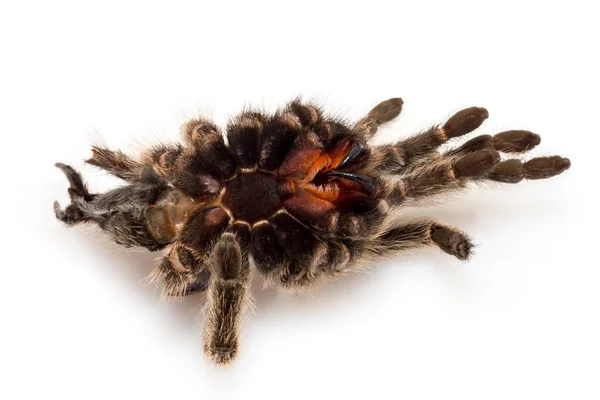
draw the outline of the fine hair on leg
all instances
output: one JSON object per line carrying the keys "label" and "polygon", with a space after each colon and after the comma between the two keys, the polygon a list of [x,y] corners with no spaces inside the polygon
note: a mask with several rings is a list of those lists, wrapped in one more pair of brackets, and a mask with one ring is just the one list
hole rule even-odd
{"label": "fine hair on leg", "polygon": [[204,337],[204,348],[206,355],[219,364],[227,364],[237,356],[239,331],[249,300],[250,269],[246,255],[242,251],[235,235],[231,233],[224,233],[213,248],[210,264],[212,277],[208,289],[208,293]]}

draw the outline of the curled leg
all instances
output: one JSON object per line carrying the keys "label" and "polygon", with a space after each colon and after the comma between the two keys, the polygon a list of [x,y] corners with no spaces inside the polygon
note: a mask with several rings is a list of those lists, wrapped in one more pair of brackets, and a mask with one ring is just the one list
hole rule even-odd
{"label": "curled leg", "polygon": [[210,272],[205,257],[198,256],[179,243],[174,243],[167,251],[161,262],[151,273],[148,278],[149,283],[157,285],[161,290],[161,294],[164,298],[173,296],[179,297],[206,290],[210,280]]}
{"label": "curled leg", "polygon": [[54,165],[58,168],[64,173],[68,180],[70,185],[68,192],[71,198],[81,197],[87,200],[91,200],[94,196],[89,193],[86,185],[85,185],[81,176],[78,172],[71,167],[62,163],[57,163]]}
{"label": "curled leg", "polygon": [[391,98],[376,105],[366,116],[356,123],[355,127],[359,130],[364,133],[367,139],[371,138],[377,131],[380,125],[391,121],[397,117],[401,113],[403,102],[401,98]]}
{"label": "curled leg", "polygon": [[428,247],[434,245],[438,246],[441,250],[461,260],[465,260],[469,258],[473,246],[468,236],[456,228],[439,224],[433,221],[423,221],[394,227],[388,230],[376,239],[371,251],[379,256],[387,256],[391,254],[404,252],[419,248]]}
{"label": "curled leg", "polygon": [[69,193],[72,203],[63,210],[57,201],[53,204],[56,218],[68,225],[73,225],[84,222],[96,223],[102,230],[109,234],[116,243],[126,247],[141,246],[153,251],[161,249],[172,240],[174,235],[169,228],[168,221],[161,220],[159,213],[153,211],[152,205],[165,195],[167,188],[162,185],[149,185],[141,184],[125,186],[105,193],[97,194],[90,194],[79,173],[69,166],[60,163],[56,165],[64,172],[70,183]]}
{"label": "curled leg", "polygon": [[68,180],[70,185],[68,192],[72,203],[63,210],[57,201],[54,202],[53,206],[56,218],[68,225],[72,225],[90,220],[90,217],[78,206],[78,202],[87,202],[92,200],[96,196],[89,193],[87,186],[84,183],[80,173],[75,170],[70,166],[61,163],[57,163],[54,165],[63,172]]}
{"label": "curled leg", "polygon": [[248,262],[239,245],[236,236],[230,233],[224,233],[214,247],[211,258],[210,265],[212,276],[208,289],[208,295],[204,339],[204,350],[207,356],[218,364],[227,364],[235,358],[238,350],[238,340],[239,330],[249,298],[250,271]]}
{"label": "curled leg", "polygon": [[68,180],[70,185],[68,192],[72,203],[63,210],[57,201],[54,202],[53,206],[56,218],[68,225],[72,225],[89,220],[89,217],[77,206],[76,202],[80,199],[83,201],[89,201],[95,197],[88,192],[88,189],[79,173],[71,167],[62,163],[57,163],[54,165],[64,173]]}

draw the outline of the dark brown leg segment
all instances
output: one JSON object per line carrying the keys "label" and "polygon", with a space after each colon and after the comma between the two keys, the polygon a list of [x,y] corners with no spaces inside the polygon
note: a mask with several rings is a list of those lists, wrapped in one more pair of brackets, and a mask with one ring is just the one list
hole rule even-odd
{"label": "dark brown leg segment", "polygon": [[391,121],[397,117],[401,113],[403,102],[401,98],[392,98],[378,104],[362,119],[355,125],[355,127],[365,133],[367,139],[373,136],[377,131],[380,125]]}
{"label": "dark brown leg segment", "polygon": [[512,130],[499,133],[493,136],[489,135],[480,135],[466,142],[458,148],[447,152],[444,156],[457,156],[464,155],[470,152],[486,149],[493,149],[505,153],[522,153],[530,150],[539,144],[541,140],[540,136],[529,131],[519,130]]}
{"label": "dark brown leg segment", "polygon": [[433,221],[423,221],[399,226],[392,228],[376,239],[377,243],[374,251],[380,252],[379,256],[387,256],[391,253],[399,253],[404,251],[436,245],[445,252],[461,260],[466,260],[470,255],[473,246],[469,238],[466,234],[455,228],[439,224]]}
{"label": "dark brown leg segment", "polygon": [[[88,189],[79,173],[71,167],[62,163],[57,163],[54,165],[64,173],[68,180],[70,185],[68,192],[72,202],[83,201],[90,201],[96,196],[89,193]],[[69,225],[90,220],[83,210],[75,204],[71,204],[62,210],[59,203],[56,200],[53,205],[56,218]]]}
{"label": "dark brown leg segment", "polygon": [[235,358],[238,350],[238,339],[240,325],[248,302],[249,292],[250,271],[247,259],[243,254],[237,240],[236,236],[230,233],[224,233],[215,246],[212,255],[211,266],[212,278],[208,290],[208,299],[205,330],[204,335],[204,346],[205,354],[218,364],[227,364]]}
{"label": "dark brown leg segment", "polygon": [[105,170],[110,173],[122,179],[132,182],[138,182],[143,166],[143,165],[120,151],[115,151],[105,148],[97,146],[92,146],[92,157],[85,162]]}
{"label": "dark brown leg segment", "polygon": [[435,195],[464,188],[469,179],[478,179],[485,178],[495,167],[500,161],[500,155],[494,150],[479,150],[458,159],[450,159],[442,158],[427,165],[416,169],[398,181],[388,180],[381,180],[380,190],[385,197],[395,204],[418,200]]}
{"label": "dark brown leg segment", "polygon": [[490,173],[487,178],[491,180],[506,183],[517,183],[524,179],[534,180],[535,179],[546,179],[560,174],[569,168],[571,164],[569,159],[558,156],[553,156],[549,157],[544,157],[534,158],[524,163],[520,160],[516,159],[509,159],[498,164]]}
{"label": "dark brown leg segment", "polygon": [[96,146],[92,146],[92,157],[84,162],[105,170],[113,175],[132,183],[159,183],[162,179],[172,180],[171,174],[176,160],[183,152],[183,147],[179,144],[175,145],[163,145],[155,146],[149,149],[136,159],[132,158],[120,151],[115,151]]}
{"label": "dark brown leg segment", "polygon": [[157,199],[164,194],[167,188],[163,185],[134,184],[123,186],[105,193],[95,194],[90,194],[79,173],[69,166],[58,162],[57,166],[65,173],[70,184],[68,191],[72,202],[63,211],[58,202],[54,202],[54,210],[56,218],[68,225],[72,225],[83,222],[94,222],[117,243],[126,247],[140,246],[152,251],[163,249],[174,237],[155,236],[156,232],[147,222],[154,222],[154,216],[145,213]]}
{"label": "dark brown leg segment", "polygon": [[436,153],[436,149],[450,139],[464,135],[478,128],[488,116],[487,110],[479,107],[472,107],[460,111],[454,115],[441,127],[437,126],[424,132],[400,141],[393,145],[374,146],[371,150],[372,163],[368,168],[378,173],[400,174],[414,165],[430,161]]}
{"label": "dark brown leg segment", "polygon": [[78,197],[81,197],[87,200],[91,200],[94,196],[89,193],[86,185],[85,185],[81,176],[78,172],[71,167],[62,163],[56,163],[55,166],[61,170],[65,175],[69,181],[70,187],[68,190],[71,199]]}

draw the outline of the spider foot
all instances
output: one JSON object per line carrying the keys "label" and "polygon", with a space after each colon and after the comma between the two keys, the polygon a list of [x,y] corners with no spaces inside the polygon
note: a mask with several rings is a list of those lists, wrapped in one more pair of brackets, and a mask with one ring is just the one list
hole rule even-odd
{"label": "spider foot", "polygon": [[497,151],[505,153],[522,153],[530,150],[537,146],[541,141],[540,136],[529,131],[519,130],[512,130],[499,133],[495,135],[482,135],[472,138],[456,149],[445,153],[450,156],[459,155],[486,149],[494,149]]}
{"label": "spider foot", "polygon": [[53,207],[56,218],[67,224],[73,224],[87,219],[85,214],[77,203],[81,201],[88,201],[92,200],[94,196],[89,193],[86,186],[83,182],[81,175],[71,167],[62,163],[57,163],[54,165],[63,172],[69,181],[70,186],[68,190],[72,203],[63,210],[57,201],[54,202]]}
{"label": "spider foot", "polygon": [[498,152],[494,150],[481,150],[469,153],[454,163],[453,170],[457,178],[459,177],[464,178],[476,178],[483,177],[490,173],[500,161],[500,156]]}
{"label": "spider foot", "polygon": [[477,107],[471,107],[462,110],[453,115],[442,127],[442,131],[446,138],[452,138],[464,135],[475,130],[488,118],[489,114],[485,108]]}
{"label": "spider foot", "polygon": [[61,170],[65,175],[69,182],[71,188],[67,189],[72,200],[74,197],[82,197],[87,200],[91,197],[89,193],[85,184],[84,184],[81,176],[78,172],[68,165],[59,162],[54,165]]}
{"label": "spider foot", "polygon": [[237,352],[237,346],[223,347],[212,347],[206,344],[204,347],[205,354],[214,362],[219,365],[224,365],[228,364],[236,358]]}
{"label": "spider foot", "polygon": [[511,159],[501,162],[492,170],[488,176],[492,180],[507,183],[517,183],[524,179],[546,179],[560,174],[570,168],[571,163],[569,159],[559,156],[552,156],[550,157],[542,157],[534,158],[524,163],[517,159]]}
{"label": "spider foot", "polygon": [[540,136],[529,131],[521,130],[511,130],[496,134],[491,139],[492,144],[495,149],[501,152],[508,153],[521,153],[532,149],[539,144],[540,144],[541,140]]}
{"label": "spider foot", "polygon": [[71,204],[64,209],[65,210],[61,209],[59,202],[55,201],[53,205],[55,215],[57,219],[65,223],[70,225],[81,221],[86,220],[84,213],[76,204]]}
{"label": "spider foot", "polygon": [[401,112],[403,106],[403,102],[401,98],[391,98],[376,105],[369,113],[371,117],[378,125],[389,122],[397,117]]}
{"label": "spider foot", "polygon": [[430,232],[432,240],[438,245],[440,249],[449,254],[452,255],[461,260],[467,260],[471,254],[473,246],[468,236],[462,232],[446,226],[434,224],[431,228]]}
{"label": "spider foot", "polygon": [[378,104],[362,119],[356,125],[358,129],[366,133],[369,138],[376,133],[380,125],[384,124],[393,120],[402,112],[403,102],[401,98],[391,98]]}
{"label": "spider foot", "polygon": [[66,218],[66,214],[64,210],[62,210],[60,205],[58,201],[54,201],[53,206],[54,212],[57,219],[64,221]]}

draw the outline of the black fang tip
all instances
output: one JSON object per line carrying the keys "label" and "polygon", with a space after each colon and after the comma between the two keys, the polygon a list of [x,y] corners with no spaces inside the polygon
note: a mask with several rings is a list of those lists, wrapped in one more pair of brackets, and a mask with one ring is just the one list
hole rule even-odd
{"label": "black fang tip", "polygon": [[331,177],[339,177],[354,181],[360,184],[366,191],[369,196],[372,197],[376,194],[377,188],[376,181],[372,178],[366,176],[355,174],[343,172],[333,171],[329,171],[324,175]]}
{"label": "black fang tip", "polygon": [[360,142],[356,142],[352,149],[351,150],[348,154],[336,168],[341,169],[345,167],[349,164],[359,156],[365,151],[365,146]]}

